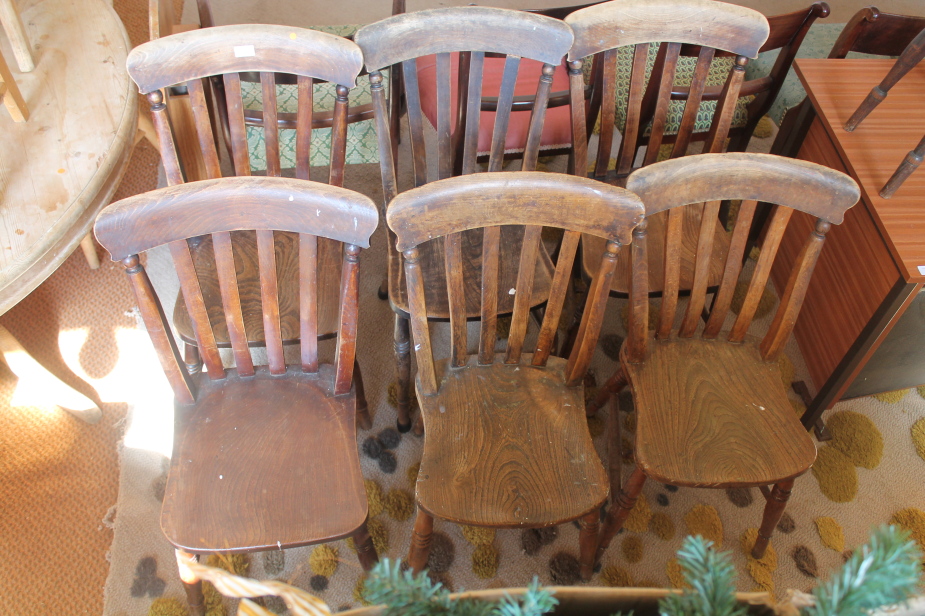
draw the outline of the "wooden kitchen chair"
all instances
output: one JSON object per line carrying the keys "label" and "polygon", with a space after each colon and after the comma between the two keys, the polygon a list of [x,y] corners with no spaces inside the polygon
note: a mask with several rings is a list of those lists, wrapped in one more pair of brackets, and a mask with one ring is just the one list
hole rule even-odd
{"label": "wooden kitchen chair", "polygon": [[[635,469],[611,507],[602,530],[598,555],[602,554],[631,511],[647,477],[672,485],[716,488],[758,486],[767,500],[753,556],[760,559],[782,514],[796,477],[810,468],[816,456],[815,445],[788,400],[777,361],[795,323],[827,231],[859,198],[859,188],[849,176],[816,164],[762,154],[732,153],[701,155],[666,161],[633,172],[626,186],[642,198],[648,215],[669,210],[685,217],[694,206],[702,212],[692,288],[686,308],[678,315],[681,224],[671,229],[664,248],[649,245],[645,223],[635,229],[632,250],[633,284],[630,296],[629,332],[620,354],[620,368],[588,408],[590,412],[629,383],[636,411]],[[796,259],[768,333],[760,338],[748,333],[790,217],[808,236]],[[729,330],[724,327],[736,284],[742,269],[743,256],[757,201],[776,205],[743,304]],[[704,327],[701,322],[706,302],[710,259],[716,250],[711,225],[721,200],[742,199],[723,269],[722,280]],[[654,333],[648,329],[648,267],[662,267],[666,284]],[[665,250],[665,256],[654,259],[654,250]]]}
{"label": "wooden kitchen chair", "polygon": [[[309,179],[312,133],[312,86],[315,80],[337,84],[338,99],[335,105],[327,182],[333,186],[343,186],[348,91],[362,68],[362,53],[354,43],[333,35],[304,29],[269,25],[234,25],[185,32],[146,43],[133,50],[127,61],[128,71],[143,94],[147,93],[159,139],[168,186],[196,179],[212,179],[222,176],[206,93],[211,77],[218,76],[226,87],[234,175],[251,176],[249,148],[242,105],[240,72],[256,72],[262,75],[265,108],[276,110],[275,74],[281,72],[297,75],[299,90],[296,137],[297,147],[294,174],[298,179]],[[261,307],[257,241],[253,234],[238,234],[233,239],[233,250],[242,276],[240,286],[245,336],[251,346],[262,346],[266,340]],[[296,344],[300,338],[298,290],[298,237],[282,232],[275,237],[279,274],[281,334],[285,345]],[[339,242],[319,240],[320,290],[318,337],[331,338],[337,333],[341,249]],[[212,250],[212,238],[206,237],[191,243],[194,264],[200,276],[205,305],[220,348],[231,347]],[[176,127],[169,107],[164,105],[159,89],[186,82],[193,122],[191,138],[195,138],[203,163],[203,177],[192,177],[172,132]],[[178,296],[173,313],[175,327],[184,343],[188,370],[196,373],[202,364],[194,329],[183,294]],[[264,129],[266,175],[277,176],[284,174],[280,156],[278,121],[273,118]],[[358,372],[358,386],[361,409],[367,408]],[[364,411],[361,424],[366,428],[368,416]]]}
{"label": "wooden kitchen chair", "polygon": [[[238,176],[173,186],[121,200],[102,211],[94,229],[99,242],[125,267],[143,319],[175,395],[175,442],[161,514],[161,528],[176,549],[192,553],[230,553],[281,549],[354,537],[363,568],[369,569],[378,559],[366,528],[367,504],[356,442],[357,399],[354,384],[358,297],[358,255],[379,223],[377,209],[369,198],[339,187],[288,178]],[[208,371],[191,376],[182,362],[167,319],[138,255],[161,245],[168,245],[185,299],[192,310],[196,339]],[[255,366],[249,350],[240,295],[242,277],[236,269],[231,237],[245,232],[256,233],[258,243],[260,295],[267,334],[268,366]],[[296,236],[299,283],[296,299],[301,315],[301,362],[285,364],[279,315],[282,311],[273,238],[282,231]],[[344,243],[335,365],[318,362],[320,276],[319,242],[322,237]],[[217,332],[206,312],[202,281],[195,269],[191,239],[210,234],[236,366],[226,370],[218,353]],[[203,614],[201,590],[191,583],[188,589],[194,613]]]}
{"label": "wooden kitchen chair", "polygon": [[[391,146],[391,132],[381,69],[400,64],[410,130],[414,186],[420,186],[428,182],[428,162],[435,162],[436,180],[453,176],[455,139],[463,140],[462,175],[475,173],[482,113],[467,113],[468,109],[479,110],[486,52],[507,55],[492,130],[488,171],[501,171],[507,139],[514,128],[526,134],[523,170],[535,170],[548,98],[555,74],[573,40],[571,29],[560,20],[518,11],[480,7],[463,7],[428,10],[394,16],[360,29],[354,39],[362,50],[372,86],[372,96],[377,125],[385,207],[397,194],[396,165]],[[514,298],[507,293],[516,280],[516,261],[521,249],[522,230],[496,227],[489,230],[485,242],[481,232],[462,234],[460,265],[472,290],[482,287],[493,289],[499,298],[498,314],[507,314],[514,310]],[[388,297],[396,314],[395,335],[398,387],[398,430],[410,430],[410,338],[408,321],[410,310],[401,255],[394,247],[394,236],[390,235],[388,243]],[[428,318],[447,320],[451,314],[447,300],[445,247],[442,238],[420,246],[420,263],[431,282],[426,287]],[[529,60],[542,63],[543,77],[534,90],[535,103],[527,126],[514,126],[511,115],[520,64]],[[545,247],[541,246],[530,301],[531,308],[542,304],[549,298],[553,266]],[[425,153],[425,102],[423,82],[430,80],[435,101],[436,152]],[[453,66],[461,57],[469,63],[468,83],[460,84],[453,82]],[[464,313],[469,320],[481,317],[477,293],[468,293]],[[458,114],[466,115],[465,132],[451,133]],[[495,344],[495,332],[485,329],[483,345]],[[483,278],[482,263],[491,260]],[[467,96],[453,96],[462,91]]]}
{"label": "wooden kitchen chair", "polygon": [[[665,129],[672,100],[673,85],[680,76],[682,45],[696,45],[701,49],[693,66],[681,119],[671,147],[670,158],[684,156],[693,137],[696,122],[701,118],[701,107],[714,57],[721,51],[735,54],[717,97],[715,112],[708,116],[710,122],[704,147],[705,152],[723,151],[743,82],[748,58],[754,58],[768,37],[769,29],[767,18],[753,10],[712,0],[614,0],[574,12],[564,20],[575,32],[575,43],[569,53],[573,102],[584,89],[581,71],[582,62],[594,55],[594,63],[601,63],[603,74],[602,100],[590,103],[600,108],[601,130],[591,177],[622,186],[633,168],[654,163],[666,138]],[[681,239],[681,290],[689,290],[692,284],[693,258],[699,225],[695,209],[691,209]],[[626,99],[620,100],[615,96],[619,48],[633,46]],[[718,284],[728,240],[720,221],[713,222],[717,256],[710,266],[710,287]],[[586,238],[582,243],[582,272],[586,279],[600,258],[605,244],[594,238]],[[613,291],[624,296],[629,292],[630,274],[628,253],[623,253],[614,278]],[[669,222],[664,214],[647,221],[652,246],[662,247]],[[610,156],[615,140],[614,119],[618,105],[625,105],[626,122],[617,154]],[[649,291],[657,296],[664,287],[660,268],[654,267],[650,273]],[[584,105],[572,103],[573,125],[583,132],[586,126]],[[587,152],[576,147],[575,168],[579,174],[588,169]],[[647,62],[653,53],[655,57],[648,84]],[[647,148],[638,165],[637,152],[642,144]],[[575,143],[587,143],[585,136],[576,134]]]}
{"label": "wooden kitchen chair", "polygon": [[[446,179],[404,192],[393,200],[387,214],[388,224],[397,237],[397,249],[403,253],[417,363],[416,392],[427,434],[415,491],[418,510],[407,561],[416,572],[426,566],[434,516],[465,525],[511,528],[547,527],[580,518],[581,575],[588,580],[591,575],[600,517],[599,508],[608,495],[608,477],[595,451],[584,417],[583,381],[598,338],[618,251],[631,240],[631,230],[642,218],[643,208],[635,194],[585,178],[538,172],[485,173]],[[497,229],[500,225],[518,225],[522,238],[515,280],[503,294],[514,300],[512,325],[506,353],[495,355],[495,319],[501,307],[495,284],[481,287],[462,266],[465,231]],[[574,350],[568,359],[550,356],[581,233],[603,237],[608,245],[594,277],[592,296]],[[439,273],[422,266],[423,246],[435,237],[445,238],[448,282],[445,293],[450,316],[451,346],[448,358],[435,361],[429,327],[429,288]],[[565,229],[546,310],[534,348],[527,348],[526,339],[537,263],[541,257],[541,233],[543,226]],[[482,311],[479,353],[468,353],[466,308],[473,300]],[[499,245],[485,242],[490,262],[497,274]]]}

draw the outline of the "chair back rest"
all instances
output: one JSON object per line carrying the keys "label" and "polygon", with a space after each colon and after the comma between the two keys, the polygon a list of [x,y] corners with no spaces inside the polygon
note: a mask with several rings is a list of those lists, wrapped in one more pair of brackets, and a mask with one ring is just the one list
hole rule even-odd
{"label": "chair back rest", "polygon": [[[729,153],[701,155],[666,161],[632,172],[626,185],[645,202],[647,216],[668,210],[664,263],[665,283],[655,337],[666,341],[672,334],[678,301],[680,261],[678,248],[687,204],[703,204],[692,286],[688,305],[676,336],[692,337],[698,328],[705,305],[710,260],[713,256],[714,224],[721,201],[741,199],[721,279],[702,336],[710,340],[717,337],[725,321],[742,267],[744,254],[757,203],[769,203],[775,206],[762,241],[760,255],[749,283],[742,307],[728,336],[730,343],[744,340],[766,286],[786,228],[795,209],[816,218],[800,217],[800,229],[809,229],[808,237],[796,257],[771,326],[761,343],[762,356],[767,360],[776,359],[793,328],[826,234],[832,224],[841,224],[845,211],[858,201],[860,194],[857,184],[848,175],[814,163],[764,154]],[[644,361],[648,336],[648,283],[645,223],[634,232],[628,347],[630,361]]]}
{"label": "chair back rest", "polygon": [[[545,366],[553,346],[581,233],[603,237],[609,241],[596,276],[566,373],[569,384],[581,383],[597,342],[619,248],[630,241],[632,228],[642,220],[643,208],[639,198],[628,191],[584,178],[539,172],[491,172],[441,180],[397,195],[387,213],[388,224],[397,237],[397,250],[403,254],[409,296],[410,314],[422,394],[433,394],[437,388],[424,292],[426,283],[418,258],[418,245],[436,238],[444,238],[448,254],[459,253],[461,233],[481,228],[485,231],[504,225],[525,225],[516,283],[509,293],[514,295],[514,309],[504,364],[520,364],[528,323],[534,273],[544,226],[565,229],[548,302],[535,350],[529,362],[531,366]],[[447,287],[451,332],[451,366],[464,366],[469,362],[464,293],[466,285],[461,268],[447,268]],[[482,365],[495,362],[496,319],[498,303],[497,286],[481,286],[481,326],[478,360]],[[568,213],[563,210],[562,203],[568,203]],[[496,257],[492,266],[498,271]]]}
{"label": "chair back rest", "polygon": [[377,226],[379,213],[370,199],[353,191],[314,182],[272,177],[236,177],[202,181],[168,187],[122,200],[107,207],[100,215],[95,226],[96,237],[115,261],[121,261],[129,275],[142,317],[178,400],[190,403],[196,395],[159,300],[139,259],[139,254],[164,244],[168,245],[195,331],[197,344],[211,379],[226,377],[205,306],[198,277],[190,252],[189,239],[210,234],[213,241],[214,255],[224,311],[237,372],[244,377],[255,373],[245,331],[231,241],[232,233],[256,231],[259,261],[259,279],[269,372],[278,375],[287,373],[280,330],[274,231],[282,231],[299,234],[299,299],[301,335],[301,370],[317,373],[318,238],[328,238],[345,243],[343,255],[337,349],[335,395],[348,392],[351,387],[355,353],[358,295],[358,255]]}
{"label": "chair back rest", "polygon": [[[235,175],[251,175],[247,113],[244,108],[240,73],[255,72],[260,73],[262,112],[256,112],[263,120],[263,137],[266,155],[266,176],[282,176],[279,142],[279,128],[296,128],[295,175],[301,179],[309,179],[312,128],[321,128],[313,122],[313,80],[337,83],[336,100],[331,126],[329,183],[336,186],[343,185],[349,88],[354,86],[362,65],[362,53],[354,43],[330,34],[298,28],[268,25],[234,25],[215,27],[181,33],[148,42],[134,49],[127,59],[128,72],[143,94],[148,96],[169,186],[193,178],[184,178],[183,163],[178,156],[171,125],[160,89],[185,84],[188,90],[194,126],[205,167],[203,180],[222,176],[210,112],[209,77],[220,76],[225,92],[218,100],[225,100]],[[297,83],[297,113],[278,114],[276,83],[278,73],[295,74]]]}
{"label": "chair back rest", "polygon": [[845,26],[829,54],[828,58],[845,58],[849,52],[888,56],[900,56],[910,42],[925,28],[925,16],[909,16],[881,12],[874,6],[864,8],[857,12]]}
{"label": "chair back rest", "polygon": [[[769,34],[768,20],[757,11],[712,0],[613,0],[571,13],[565,20],[575,33],[575,42],[569,54],[571,90],[583,90],[581,62],[589,56],[595,56],[595,73],[601,72],[601,88],[595,90],[591,103],[592,112],[587,121],[572,121],[583,132],[586,124],[593,125],[600,109],[601,132],[593,175],[598,178],[607,178],[613,144],[616,106],[618,48],[633,46],[625,123],[621,144],[614,165],[616,177],[625,177],[633,168],[638,146],[647,144],[643,166],[655,162],[662,144],[673,86],[677,76],[682,45],[695,45],[700,48],[686,97],[682,119],[671,154],[672,159],[686,153],[705,92],[712,62],[717,51],[726,51],[737,56],[718,95],[718,102],[703,152],[721,152],[730,127],[748,59],[756,57]],[[649,46],[660,42],[647,88]],[[575,167],[581,174],[587,167],[587,152],[578,152],[576,147]],[[572,110],[584,120],[584,108],[573,95]],[[573,134],[574,143],[586,143],[586,133]],[[644,132],[651,117],[651,130],[648,140],[644,140]]]}
{"label": "chair back rest", "polygon": [[[390,143],[381,68],[400,64],[408,109],[415,187],[428,182],[424,135],[424,116],[418,72],[418,59],[435,54],[437,161],[437,180],[453,176],[455,140],[463,139],[461,174],[473,173],[476,167],[483,74],[486,53],[506,55],[491,143],[488,171],[501,171],[519,64],[522,58],[543,62],[542,75],[537,87],[524,155],[523,170],[535,170],[543,123],[554,72],[573,43],[571,29],[560,20],[526,12],[484,7],[459,7],[423,11],[394,16],[364,27],[356,33],[355,40],[362,50],[372,86],[372,94],[379,138],[385,203],[389,203],[397,193],[394,161]],[[459,64],[456,105],[452,99],[451,66],[455,53]],[[464,130],[451,134],[454,126],[464,126]]]}

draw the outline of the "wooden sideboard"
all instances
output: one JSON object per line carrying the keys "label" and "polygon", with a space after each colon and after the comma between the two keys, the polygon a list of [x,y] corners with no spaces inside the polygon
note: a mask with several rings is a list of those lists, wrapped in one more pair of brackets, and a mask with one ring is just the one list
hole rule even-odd
{"label": "wooden sideboard", "polygon": [[[918,297],[925,280],[925,169],[913,174],[889,201],[877,194],[909,151],[915,147],[925,130],[925,64],[914,69],[892,89],[884,102],[851,134],[842,127],[873,86],[883,79],[894,60],[800,59],[794,64],[812,105],[804,105],[798,127],[803,136],[795,156],[848,173],[861,186],[861,201],[848,212],[842,225],[833,227],[828,236],[794,332],[817,393],[802,419],[805,426],[814,424],[823,411],[842,399],[920,385],[925,382],[925,295]],[[807,215],[794,215],[781,246],[781,257],[772,277],[778,289],[782,291],[786,274],[813,223]]]}

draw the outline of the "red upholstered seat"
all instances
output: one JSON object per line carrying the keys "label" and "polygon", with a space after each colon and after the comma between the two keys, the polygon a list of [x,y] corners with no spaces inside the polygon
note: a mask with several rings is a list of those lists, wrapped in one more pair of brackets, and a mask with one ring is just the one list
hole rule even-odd
{"label": "red upholstered seat", "polygon": [[[571,147],[571,125],[569,105],[564,105],[547,110],[541,141],[541,149],[549,149]],[[432,126],[436,126],[437,95],[436,90],[436,55],[420,57],[417,61],[417,69],[422,109]],[[531,115],[530,110],[511,113],[505,144],[505,152],[516,152],[524,149]],[[515,91],[515,96],[535,94],[543,63],[525,58],[520,63]],[[482,97],[498,97],[506,58],[486,58],[483,74]],[[478,150],[480,155],[489,153],[492,132],[494,125],[495,113],[482,111],[480,116]],[[555,70],[551,92],[567,91],[569,87],[567,67],[564,62]],[[457,108],[458,54],[453,52],[451,60],[451,98],[453,109]],[[451,130],[457,129],[454,123]]]}

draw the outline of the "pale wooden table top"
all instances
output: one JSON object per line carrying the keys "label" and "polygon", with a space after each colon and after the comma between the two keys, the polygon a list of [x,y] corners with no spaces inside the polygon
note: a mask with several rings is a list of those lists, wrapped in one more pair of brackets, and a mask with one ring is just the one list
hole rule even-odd
{"label": "pale wooden table top", "polygon": [[[36,68],[28,74],[12,70],[32,115],[26,123],[13,123],[8,114],[0,113],[0,314],[5,312],[46,279],[77,246],[90,229],[99,211],[108,203],[118,185],[130,156],[137,124],[138,102],[137,91],[126,72],[125,61],[130,45],[125,29],[110,3],[103,0],[24,0],[19,3],[21,16],[32,45]],[[4,55],[11,53],[5,37],[0,37]]]}

